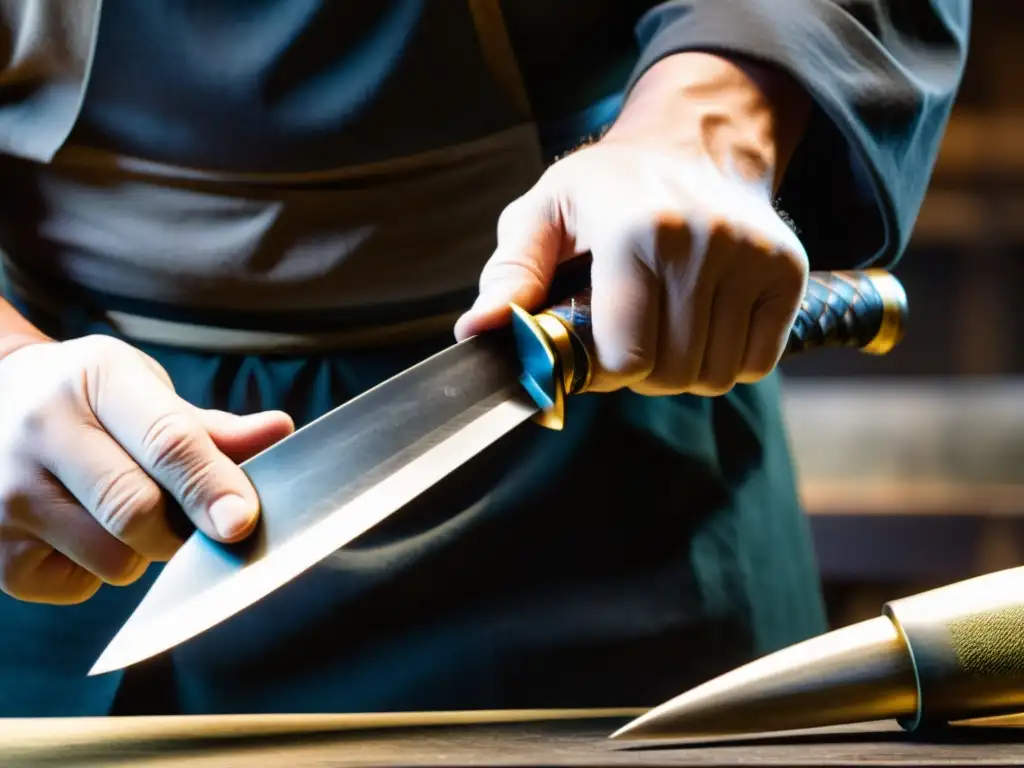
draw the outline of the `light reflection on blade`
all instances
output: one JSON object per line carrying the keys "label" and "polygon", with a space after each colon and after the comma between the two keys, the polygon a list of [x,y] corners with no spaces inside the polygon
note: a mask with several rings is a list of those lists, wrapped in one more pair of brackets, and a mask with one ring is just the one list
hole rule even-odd
{"label": "light reflection on blade", "polygon": [[519,384],[514,356],[496,342],[471,339],[426,360],[332,412],[242,465],[258,490],[262,507],[261,524],[243,545],[225,546],[195,532],[165,567],[139,606],[97,660],[88,675],[97,675],[133,664],[173,647],[233,616],[358,537],[539,411]]}

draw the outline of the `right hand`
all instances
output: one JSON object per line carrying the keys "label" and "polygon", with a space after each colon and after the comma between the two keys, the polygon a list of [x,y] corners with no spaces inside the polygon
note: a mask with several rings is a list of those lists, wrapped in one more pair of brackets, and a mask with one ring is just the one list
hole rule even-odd
{"label": "right hand", "polygon": [[239,541],[252,531],[258,516],[258,496],[238,463],[287,436],[295,427],[286,413],[266,412],[245,417],[196,408],[177,395],[165,370],[144,353],[114,338],[92,336],[65,342],[44,342],[22,347],[0,360],[0,590],[23,601],[73,605],[87,600],[105,583],[124,586],[138,580],[151,562],[165,562],[182,544],[165,517],[165,492],[174,498],[198,529],[221,542]]}

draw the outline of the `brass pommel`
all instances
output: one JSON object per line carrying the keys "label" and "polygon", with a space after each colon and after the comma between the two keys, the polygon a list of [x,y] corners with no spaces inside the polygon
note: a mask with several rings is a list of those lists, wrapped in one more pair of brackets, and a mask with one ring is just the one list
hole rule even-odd
{"label": "brass pommel", "polygon": [[864,353],[876,355],[885,355],[900,343],[905,335],[908,310],[907,297],[903,286],[897,278],[887,271],[879,269],[869,269],[864,273],[881,299],[882,307],[881,321],[877,332],[873,339],[861,349]]}

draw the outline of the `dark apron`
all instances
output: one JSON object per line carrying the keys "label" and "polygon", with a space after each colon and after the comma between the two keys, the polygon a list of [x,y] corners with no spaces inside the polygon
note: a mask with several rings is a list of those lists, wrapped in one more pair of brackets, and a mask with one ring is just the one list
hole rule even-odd
{"label": "dark apron", "polygon": [[[376,528],[242,613],[152,662],[94,679],[84,675],[146,591],[159,569],[129,588],[106,588],[81,607],[48,607],[0,599],[0,715],[97,715],[112,712],[285,712],[652,705],[752,657],[819,632],[826,627],[806,521],[799,506],[779,408],[778,379],[774,377],[721,398],[646,398],[627,393],[577,397],[569,403],[567,429],[556,433],[527,422]],[[287,410],[300,426],[454,341],[447,329],[431,339],[306,356],[213,354],[152,345],[142,347],[168,370],[180,395],[196,405],[246,413],[271,408]],[[66,300],[58,317],[22,308],[57,339],[113,331]],[[103,102],[102,86],[127,82],[101,57],[91,98]],[[106,16],[126,29],[111,45],[137,39],[137,25],[126,16]],[[41,252],[28,245],[22,248],[27,263],[40,264]],[[496,81],[515,83],[513,62]],[[122,3],[118,13],[140,12],[141,5]],[[509,104],[522,101],[510,86]],[[471,3],[478,12],[494,3]]]}
{"label": "dark apron", "polygon": [[[154,580],[158,566],[129,588],[106,587],[81,607],[50,607],[0,598],[0,715],[27,716],[155,712],[205,713],[396,710],[653,704],[757,655],[821,632],[826,625],[806,523],[798,503],[779,407],[779,380],[775,377],[716,399],[681,397],[646,398],[629,393],[579,396],[570,403],[567,429],[553,433],[528,422],[378,527],[259,603],[163,657],[119,673],[88,679],[85,672]],[[180,394],[194,404],[245,413],[270,408],[285,409],[301,425],[452,342],[448,333],[426,341],[307,357],[226,356],[149,346],[143,348],[168,370]],[[33,320],[61,338],[112,331],[70,310],[59,322],[23,308]]]}

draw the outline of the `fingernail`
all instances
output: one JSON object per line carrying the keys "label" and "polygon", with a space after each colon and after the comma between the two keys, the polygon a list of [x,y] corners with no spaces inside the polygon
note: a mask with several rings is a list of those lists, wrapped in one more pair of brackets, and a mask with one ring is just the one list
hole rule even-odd
{"label": "fingernail", "polygon": [[251,527],[256,516],[256,512],[249,503],[239,496],[234,494],[228,494],[216,500],[209,509],[209,515],[219,535],[226,539],[233,539],[245,532]]}

